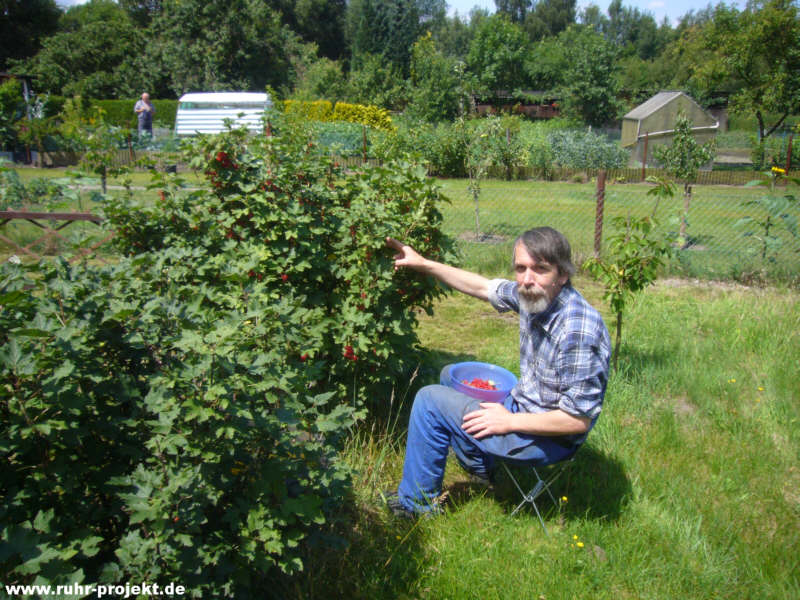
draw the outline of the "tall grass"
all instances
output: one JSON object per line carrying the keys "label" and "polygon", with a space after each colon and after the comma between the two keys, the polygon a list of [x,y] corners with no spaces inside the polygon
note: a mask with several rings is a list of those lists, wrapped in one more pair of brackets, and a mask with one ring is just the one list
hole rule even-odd
{"label": "tall grass", "polygon": [[[567,477],[555,485],[557,497],[567,497],[545,515],[550,536],[546,536],[532,512],[509,517],[517,493],[502,478],[495,496],[473,486],[451,461],[444,481],[452,502],[445,516],[413,522],[393,519],[381,507],[379,492],[396,484],[401,474],[410,389],[402,403],[393,399],[390,416],[354,432],[343,459],[355,467],[354,492],[332,533],[342,542],[337,552],[309,548],[308,570],[301,578],[276,586],[276,595],[294,598],[545,598],[549,600],[566,598],[800,598],[800,469],[800,401],[797,384],[800,377],[800,312],[796,292],[731,286],[660,283],[640,295],[630,309],[619,370],[611,376],[603,414]],[[435,381],[443,362],[468,358],[495,362],[518,371],[518,322],[464,296],[450,296],[439,303],[434,317],[424,317],[419,327],[425,364],[412,387]],[[593,304],[604,310],[597,285],[579,278],[575,284]]]}

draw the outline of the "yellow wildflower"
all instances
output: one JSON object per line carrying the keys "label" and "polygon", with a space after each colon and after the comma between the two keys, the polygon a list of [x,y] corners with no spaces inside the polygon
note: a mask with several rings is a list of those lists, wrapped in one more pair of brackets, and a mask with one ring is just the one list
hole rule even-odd
{"label": "yellow wildflower", "polygon": [[574,540],[578,540],[578,536],[574,534],[573,537]]}
{"label": "yellow wildflower", "polygon": [[763,392],[765,388],[761,386],[760,386],[757,388],[759,392]]}
{"label": "yellow wildflower", "polygon": [[579,541],[578,543],[577,541],[577,545],[579,548],[583,548],[584,547],[584,543]]}
{"label": "yellow wildflower", "polygon": [[786,170],[782,168],[775,166],[773,166],[771,170],[773,174],[784,175],[786,174]]}
{"label": "yellow wildflower", "polygon": [[564,503],[565,503],[569,500],[568,499],[566,496],[562,496],[561,498],[561,502]]}

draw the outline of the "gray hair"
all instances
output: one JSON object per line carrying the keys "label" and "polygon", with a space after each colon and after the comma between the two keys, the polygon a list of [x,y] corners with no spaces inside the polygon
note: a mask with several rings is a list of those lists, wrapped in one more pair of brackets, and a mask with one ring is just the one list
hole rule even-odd
{"label": "gray hair", "polygon": [[565,236],[551,227],[538,227],[529,230],[520,235],[515,241],[512,250],[512,271],[515,266],[515,255],[516,247],[521,244],[532,258],[538,261],[546,262],[557,267],[560,274],[570,277],[575,273],[576,269],[571,259],[571,247]]}

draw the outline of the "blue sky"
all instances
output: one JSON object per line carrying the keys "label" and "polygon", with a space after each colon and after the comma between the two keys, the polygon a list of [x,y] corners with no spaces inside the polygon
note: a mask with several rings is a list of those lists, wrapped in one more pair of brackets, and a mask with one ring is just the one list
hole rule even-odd
{"label": "blue sky", "polygon": [[[677,24],[677,20],[691,10],[699,10],[704,8],[709,4],[709,0],[694,1],[688,0],[623,0],[623,6],[637,8],[642,12],[650,12],[660,24],[665,15],[673,25]],[[495,8],[494,0],[446,0],[451,15],[455,12],[462,16],[467,16],[473,7],[477,6],[494,12]],[[611,0],[602,0],[588,1],[578,0],[578,10],[590,4],[596,4],[605,12]],[[735,5],[742,9],[745,4],[745,0],[729,0],[725,3]],[[711,4],[717,4],[716,0]]]}

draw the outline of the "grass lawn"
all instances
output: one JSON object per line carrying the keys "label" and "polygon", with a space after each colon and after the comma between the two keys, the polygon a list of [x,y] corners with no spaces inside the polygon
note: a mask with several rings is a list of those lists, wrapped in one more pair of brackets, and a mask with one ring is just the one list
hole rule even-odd
{"label": "grass lawn", "polygon": [[[71,185],[72,197],[56,203],[43,204],[39,203],[28,204],[23,208],[36,212],[85,212],[102,215],[103,201],[100,178],[83,175],[74,169],[18,167],[14,169],[23,183],[28,184],[37,179],[55,180]],[[1,234],[38,254],[73,256],[77,248],[90,246],[107,236],[97,225],[85,222],[74,222],[58,232],[61,238],[47,242],[35,243],[44,233],[41,228],[25,220],[14,220],[0,228]],[[107,179],[108,195],[120,195],[128,193],[125,186],[130,186],[132,194],[146,202],[155,202],[159,195],[158,188],[148,189],[152,181],[150,172],[138,171],[131,174],[129,183],[120,177]],[[0,241],[0,260],[5,260],[13,253],[21,254],[22,260],[34,260],[31,256],[14,250]],[[203,179],[192,172],[179,173],[189,187],[203,184]],[[102,258],[109,259],[108,246],[102,246],[99,251]],[[52,227],[56,227],[61,223],[47,222]],[[4,210],[8,207],[0,203],[0,209]],[[22,210],[22,206],[13,206],[17,210]]]}
{"label": "grass lawn", "polygon": [[[54,168],[13,167],[23,181],[27,182],[37,178],[58,178],[69,177],[71,173],[78,173],[77,168],[66,168],[62,167]],[[131,184],[136,187],[146,187],[151,181],[151,176],[149,172],[145,171],[136,171],[130,174]],[[192,184],[200,184],[204,181],[202,177],[190,171],[180,173],[180,176]],[[122,178],[118,177],[110,177],[108,180],[108,186],[122,186],[124,182]],[[99,186],[100,182],[99,177],[94,185]]]}
{"label": "grass lawn", "polygon": [[[562,231],[570,239],[577,264],[593,255],[596,214],[596,186],[592,183],[486,180],[482,182],[477,212],[465,179],[443,179],[438,181],[449,202],[442,207],[445,231],[457,239],[468,262],[493,266],[505,261],[514,238],[521,230],[538,225],[550,225]],[[759,235],[764,231],[756,225],[745,227],[736,224],[746,216],[762,219],[767,215],[758,208],[744,206],[744,202],[763,197],[767,190],[761,188],[723,186],[695,186],[689,213],[687,231],[689,246],[677,252],[667,271],[676,276],[761,282],[774,280],[797,282],[800,278],[798,254],[800,242],[779,219],[773,221],[770,232],[776,239],[776,247],[762,259]],[[606,189],[603,238],[607,238],[612,232],[611,218],[616,217],[651,215],[655,207],[654,201],[648,196],[649,184],[622,184],[610,182]],[[660,202],[655,213],[663,233],[677,235],[683,208],[682,191],[678,189],[673,199]],[[100,180],[94,180],[95,189],[83,189],[78,200],[57,210],[97,211],[101,208],[95,201]],[[157,189],[145,189],[152,179],[148,172],[132,173],[133,194],[153,202],[158,196]],[[67,169],[17,168],[17,172],[24,182],[39,177],[62,178],[68,175]],[[30,243],[39,232],[31,224],[13,222],[6,227],[8,237]],[[193,172],[180,173],[188,186],[203,185],[203,179]],[[91,231],[90,226],[71,226],[68,230],[76,241]],[[123,194],[123,180],[111,178],[108,183],[111,194]],[[789,215],[800,221],[800,208],[796,203]]]}
{"label": "grass lawn", "polygon": [[[390,416],[353,434],[345,459],[357,470],[354,495],[336,530],[347,541],[338,552],[309,551],[307,572],[284,590],[287,597],[544,599],[593,598],[786,598],[800,598],[800,469],[800,406],[797,385],[800,373],[800,306],[795,292],[663,280],[640,295],[628,314],[619,369],[611,377],[602,418],[566,478],[556,484],[555,494],[568,499],[547,514],[548,537],[531,510],[510,518],[516,491],[502,478],[495,497],[469,485],[457,465],[449,464],[445,482],[453,500],[446,516],[412,523],[388,517],[379,505],[378,492],[395,485],[401,475],[405,426],[411,396],[404,382],[391,402]],[[452,360],[473,359],[495,362],[518,372],[518,322],[475,300],[453,294],[439,303],[434,317],[422,317],[419,327],[426,362],[412,386],[436,381],[439,367]],[[596,285],[579,277],[575,284],[613,325]]]}
{"label": "grass lawn", "polygon": [[[509,249],[514,237],[522,230],[538,225],[550,225],[563,232],[571,242],[578,263],[593,254],[596,213],[596,185],[591,183],[583,184],[558,182],[489,180],[482,182],[476,220],[476,207],[465,180],[439,180],[443,192],[452,202],[443,208],[445,231],[466,242],[483,237],[483,244],[495,243]],[[781,224],[774,223],[769,232],[777,238],[778,247],[763,260],[760,255],[761,244],[756,234],[763,234],[763,229],[756,226],[745,227],[737,224],[744,216],[765,219],[766,213],[756,207],[744,206],[744,202],[760,198],[768,192],[765,188],[722,186],[694,186],[687,227],[689,245],[678,253],[669,268],[670,273],[681,276],[718,279],[759,280],[778,278],[785,281],[798,280],[800,240]],[[611,218],[652,215],[655,208],[654,200],[646,194],[653,187],[648,184],[610,184],[606,186],[603,238],[608,237],[612,231]],[[683,209],[682,189],[678,189],[674,198],[659,202],[655,215],[663,233],[677,236]],[[796,219],[800,219],[800,205],[796,204],[789,212]],[[778,193],[797,193],[792,190],[782,190]]]}

